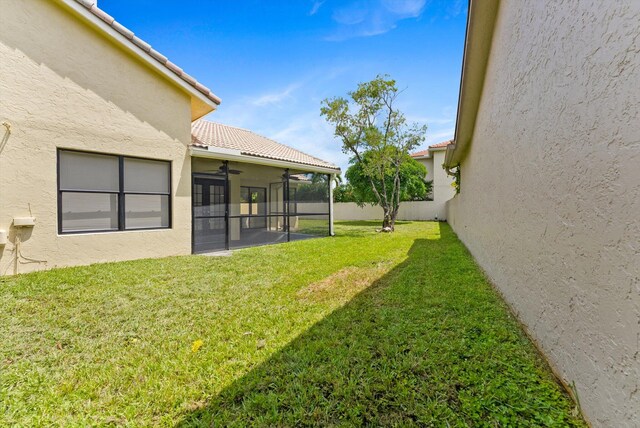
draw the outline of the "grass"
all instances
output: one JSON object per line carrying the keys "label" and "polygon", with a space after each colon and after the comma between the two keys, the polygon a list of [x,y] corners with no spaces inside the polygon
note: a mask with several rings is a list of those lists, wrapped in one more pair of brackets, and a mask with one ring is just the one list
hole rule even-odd
{"label": "grass", "polygon": [[0,425],[30,426],[309,426],[584,426],[573,414],[574,406],[447,224],[428,222],[402,223],[393,234],[375,234],[377,223],[347,222],[337,225],[337,237],[241,250],[228,257],[190,256],[97,265],[55,270],[0,279]]}
{"label": "grass", "polygon": [[296,233],[312,235],[321,236],[329,236],[329,223],[328,219],[316,219],[312,217],[298,216],[297,227],[295,230]]}

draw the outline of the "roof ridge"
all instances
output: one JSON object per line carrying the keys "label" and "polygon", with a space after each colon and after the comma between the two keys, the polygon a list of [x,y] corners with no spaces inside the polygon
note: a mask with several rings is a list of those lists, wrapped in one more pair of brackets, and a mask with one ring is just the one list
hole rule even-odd
{"label": "roof ridge", "polygon": [[337,167],[337,165],[314,156],[294,147],[288,145],[274,140],[268,137],[258,134],[251,130],[231,125],[228,125],[204,119],[200,119],[197,121],[201,121],[222,126],[236,129],[248,132],[258,137],[266,139],[274,143],[288,148],[296,151],[312,158],[316,160],[327,164],[332,165]]}
{"label": "roof ridge", "polygon": [[219,106],[222,100],[217,96],[207,87],[185,72],[178,66],[172,62],[164,55],[152,48],[150,44],[137,37],[134,32],[127,28],[97,6],[96,0],[73,0],[83,7],[129,41],[134,45],[185,82],[202,94],[208,99]]}

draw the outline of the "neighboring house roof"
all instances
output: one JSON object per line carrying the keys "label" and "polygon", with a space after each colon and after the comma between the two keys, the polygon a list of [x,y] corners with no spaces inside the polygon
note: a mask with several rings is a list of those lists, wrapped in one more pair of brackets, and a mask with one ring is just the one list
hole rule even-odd
{"label": "neighboring house roof", "polygon": [[435,144],[429,146],[429,149],[438,148],[444,148],[446,147],[454,141],[452,140],[448,140],[443,142]]}
{"label": "neighboring house roof", "polygon": [[453,142],[453,140],[448,140],[443,142],[431,145],[427,149],[412,153],[410,157],[417,158],[428,157],[431,150],[432,151],[433,150],[446,149],[447,146]]}
{"label": "neighboring house roof", "polygon": [[192,145],[196,147],[221,149],[225,151],[231,150],[238,151],[241,155],[282,161],[331,169],[338,172],[340,167],[290,147],[254,133],[248,130],[212,122],[200,119],[192,123]]}
{"label": "neighboring house roof", "polygon": [[186,73],[179,67],[173,63],[165,56],[153,49],[150,45],[139,38],[131,31],[118,22],[112,17],[102,10],[97,7],[96,0],[60,0],[65,4],[75,10],[79,10],[72,5],[79,5],[91,14],[107,25],[111,30],[115,30],[122,38],[114,39],[130,48],[134,48],[137,54],[142,57],[143,56],[150,62],[160,66],[167,71],[169,75],[176,77],[182,82],[187,84],[185,89],[189,89],[196,94],[200,95],[213,104],[209,111],[213,110],[214,106],[220,104],[221,100],[211,90],[191,76]]}
{"label": "neighboring house roof", "polygon": [[428,156],[429,152],[429,150],[427,149],[425,150],[419,151],[411,154],[411,157],[421,157]]}

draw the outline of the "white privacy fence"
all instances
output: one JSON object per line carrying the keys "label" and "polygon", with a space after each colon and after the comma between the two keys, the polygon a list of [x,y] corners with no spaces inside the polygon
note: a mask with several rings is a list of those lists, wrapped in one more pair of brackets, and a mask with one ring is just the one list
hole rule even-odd
{"label": "white privacy fence", "polygon": [[[446,207],[444,202],[426,201],[415,201],[411,202],[401,202],[397,220],[446,220]],[[347,220],[381,220],[383,216],[383,209],[379,206],[366,205],[363,207],[359,207],[354,203],[333,203],[334,221]]]}

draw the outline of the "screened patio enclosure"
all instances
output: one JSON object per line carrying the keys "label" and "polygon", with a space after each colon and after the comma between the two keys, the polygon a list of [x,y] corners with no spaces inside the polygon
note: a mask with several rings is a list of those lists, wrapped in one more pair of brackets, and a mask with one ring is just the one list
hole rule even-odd
{"label": "screened patio enclosure", "polygon": [[327,236],[331,235],[331,174],[311,172],[295,168],[284,168],[248,163],[193,157],[192,162],[192,242],[194,253],[203,253]]}

